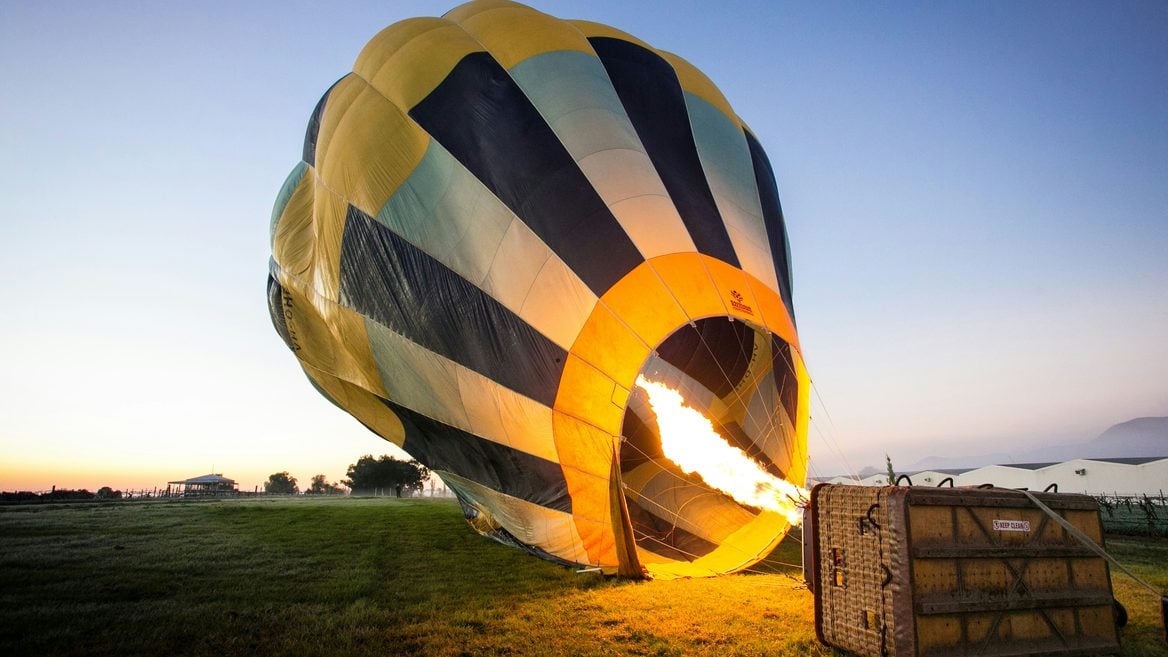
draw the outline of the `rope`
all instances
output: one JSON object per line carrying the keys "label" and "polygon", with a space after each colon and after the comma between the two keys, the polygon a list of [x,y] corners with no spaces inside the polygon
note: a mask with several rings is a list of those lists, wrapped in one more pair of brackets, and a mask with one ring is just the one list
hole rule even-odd
{"label": "rope", "polygon": [[846,472],[844,473],[859,484],[861,480],[855,468],[851,464],[835,437],[837,433],[831,415],[818,387],[813,379],[809,379],[812,391],[826,418],[829,432],[825,432],[818,422],[813,421],[815,431],[827,442],[828,446],[843,463]]}

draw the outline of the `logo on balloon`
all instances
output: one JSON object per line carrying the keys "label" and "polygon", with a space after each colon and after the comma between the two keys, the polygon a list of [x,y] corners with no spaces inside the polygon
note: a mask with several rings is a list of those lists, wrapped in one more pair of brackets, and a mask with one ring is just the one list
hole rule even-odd
{"label": "logo on balloon", "polygon": [[735,309],[744,313],[753,315],[753,311],[751,307],[743,302],[744,298],[737,290],[731,290],[730,294],[731,298],[731,306]]}

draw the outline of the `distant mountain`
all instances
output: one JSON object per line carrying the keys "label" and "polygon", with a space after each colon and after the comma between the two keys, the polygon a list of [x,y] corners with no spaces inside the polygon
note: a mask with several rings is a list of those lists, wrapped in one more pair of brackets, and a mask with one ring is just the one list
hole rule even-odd
{"label": "distant mountain", "polygon": [[938,470],[956,468],[974,468],[999,463],[1017,461],[1014,457],[1005,453],[993,453],[973,456],[957,457],[929,456],[905,467],[896,466],[897,471],[909,473],[925,470]]}
{"label": "distant mountain", "polygon": [[995,464],[1048,462],[1057,462],[1079,458],[1107,458],[1168,456],[1168,417],[1147,417],[1134,419],[1114,425],[1092,440],[1081,443],[1056,444],[1015,453],[990,453],[976,456],[954,457],[929,456],[903,468],[898,465],[897,470],[903,472],[914,472],[928,469],[973,468]]}
{"label": "distant mountain", "polygon": [[1145,417],[1133,419],[1113,426],[1085,446],[1084,457],[1147,457],[1168,455],[1168,417]]}

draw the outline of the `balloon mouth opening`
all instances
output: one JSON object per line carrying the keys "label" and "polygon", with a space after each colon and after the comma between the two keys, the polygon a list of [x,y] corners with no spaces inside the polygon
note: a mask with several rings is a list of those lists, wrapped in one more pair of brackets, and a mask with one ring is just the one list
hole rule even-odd
{"label": "balloon mouth opening", "polygon": [[[623,419],[619,465],[629,519],[640,562],[649,566],[680,562],[739,563],[745,566],[763,556],[782,537],[788,525],[787,515],[767,513],[774,506],[717,482],[715,474],[687,471],[712,457],[684,453],[695,445],[678,445],[671,437],[670,413],[654,390],[671,389],[687,408],[678,411],[688,415],[672,421],[690,427],[701,425],[710,448],[723,451],[732,447],[757,467],[762,478],[786,486],[786,472],[803,470],[795,461],[803,451],[797,448],[795,422],[798,399],[798,379],[790,345],[766,329],[735,318],[720,316],[698,319],[677,329],[658,346],[642,366]],[[742,535],[753,535],[765,545],[744,545]],[[770,531],[747,530],[764,517]],[[713,559],[713,554],[728,551],[756,554],[723,554],[724,559]],[[712,566],[712,570],[724,572],[735,569]]]}

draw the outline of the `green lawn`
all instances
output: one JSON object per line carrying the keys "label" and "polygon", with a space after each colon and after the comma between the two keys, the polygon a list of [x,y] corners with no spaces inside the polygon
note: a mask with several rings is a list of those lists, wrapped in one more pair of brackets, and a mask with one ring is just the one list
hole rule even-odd
{"label": "green lawn", "polygon": [[[816,644],[812,622],[811,596],[801,585],[796,570],[775,562],[798,563],[798,545],[789,540],[760,573],[695,580],[629,582],[566,569],[480,537],[467,529],[453,500],[311,499],[0,506],[0,655],[412,655],[843,655]],[[1154,600],[1115,575],[1116,589],[1134,617],[1124,636],[1125,655],[1168,655],[1158,638],[1159,611]],[[1113,539],[1109,545],[1125,561],[1159,586],[1168,585],[1168,540]]]}

